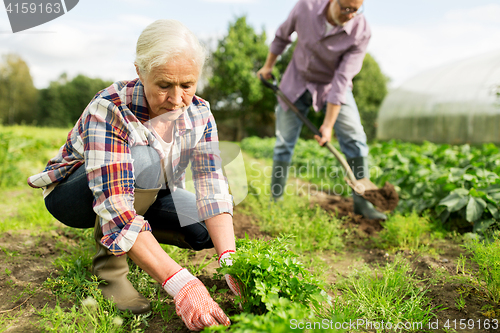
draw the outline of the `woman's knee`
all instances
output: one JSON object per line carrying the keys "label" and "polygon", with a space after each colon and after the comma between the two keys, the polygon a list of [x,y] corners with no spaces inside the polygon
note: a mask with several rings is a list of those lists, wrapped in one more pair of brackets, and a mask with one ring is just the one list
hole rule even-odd
{"label": "woman's knee", "polygon": [[213,243],[204,223],[198,223],[185,227],[182,229],[189,228],[185,230],[185,240],[194,250],[199,251],[205,249],[213,248],[214,247]]}
{"label": "woman's knee", "polygon": [[149,189],[158,187],[162,172],[161,159],[157,151],[153,148],[149,146],[135,146],[131,148],[131,154],[134,161],[133,163],[134,169],[135,187],[143,189]]}

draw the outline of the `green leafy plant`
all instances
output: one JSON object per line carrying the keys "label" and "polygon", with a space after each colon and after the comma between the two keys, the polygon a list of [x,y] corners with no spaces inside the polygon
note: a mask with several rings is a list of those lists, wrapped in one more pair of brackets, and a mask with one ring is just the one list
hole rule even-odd
{"label": "green leafy plant", "polygon": [[282,236],[275,239],[267,241],[257,239],[251,240],[247,238],[237,240],[237,251],[232,257],[233,262],[232,266],[224,266],[217,269],[219,275],[229,274],[239,281],[242,293],[241,298],[237,297],[237,302],[241,302],[243,311],[259,315],[275,309],[278,299],[284,298],[296,303],[300,303],[307,306],[311,304],[317,306],[327,298],[325,292],[319,287],[320,283],[310,272],[306,270],[303,264],[297,260],[297,255],[289,250],[290,236]]}
{"label": "green leafy plant", "polygon": [[233,333],[268,332],[278,333],[297,332],[342,332],[345,330],[338,330],[334,328],[334,322],[329,320],[318,318],[315,314],[313,310],[300,303],[295,303],[285,298],[275,298],[273,301],[273,311],[260,315],[249,313],[242,313],[231,317],[234,323],[230,327],[220,326],[206,328],[203,332],[229,332]]}

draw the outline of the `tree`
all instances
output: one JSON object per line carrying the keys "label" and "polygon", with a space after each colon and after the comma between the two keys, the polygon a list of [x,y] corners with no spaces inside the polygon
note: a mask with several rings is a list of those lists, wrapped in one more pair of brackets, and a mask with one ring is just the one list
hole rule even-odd
{"label": "tree", "polygon": [[376,137],[377,119],[379,109],[381,104],[387,93],[387,83],[388,79],[382,72],[378,64],[372,56],[367,53],[364,59],[361,71],[353,78],[353,92],[360,114],[363,126],[367,135],[368,140],[372,140]]}
{"label": "tree", "polygon": [[44,89],[40,92],[40,108],[39,123],[48,126],[70,126],[74,124],[96,93],[112,84],[112,81],[107,81],[97,78],[90,78],[81,74],[69,81],[66,74],[64,72],[57,81],[51,82],[48,88]]}
{"label": "tree", "polygon": [[243,137],[250,135],[271,136],[274,132],[274,109],[276,98],[271,90],[264,87],[256,76],[256,72],[262,67],[267,56],[268,48],[266,44],[266,36],[265,32],[259,35],[255,33],[254,29],[247,24],[245,15],[229,25],[228,33],[218,43],[217,49],[212,54],[209,64],[212,73],[207,85],[201,93],[211,104],[214,115],[217,121],[220,134],[223,139],[240,141]]}
{"label": "tree", "polygon": [[37,109],[37,100],[38,90],[34,87],[32,78],[30,74],[29,68],[25,61],[18,55],[14,54],[5,54],[2,58],[0,65],[0,123],[7,124],[15,124],[24,121],[30,123],[36,119]]}

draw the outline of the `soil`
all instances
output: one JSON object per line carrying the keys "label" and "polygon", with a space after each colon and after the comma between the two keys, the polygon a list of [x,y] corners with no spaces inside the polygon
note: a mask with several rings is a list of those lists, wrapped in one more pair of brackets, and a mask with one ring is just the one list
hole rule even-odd
{"label": "soil", "polygon": [[393,185],[388,182],[386,182],[383,188],[375,190],[367,190],[363,195],[363,197],[372,203],[376,207],[380,210],[384,212],[388,211],[391,212],[396,208],[399,201],[399,197]]}
{"label": "soil", "polygon": [[[75,240],[68,236],[63,227],[56,232],[38,233],[34,238],[30,231],[8,232],[0,236],[0,319],[2,323],[6,317],[16,318],[7,322],[7,328],[2,332],[40,332],[34,324],[41,318],[36,314],[45,306],[52,308],[56,305],[57,299],[50,291],[42,288],[43,281],[58,274],[53,264],[54,260],[65,250],[56,244],[62,241],[75,246]],[[457,276],[457,260],[461,254],[465,255],[462,247],[450,240],[432,244],[437,255],[420,255],[402,252],[401,254],[410,260],[416,277],[422,280],[422,286],[428,285],[427,295],[431,300],[433,306],[443,306],[435,319],[439,324],[440,329],[434,331],[441,332],[446,321],[453,327],[454,319],[457,326],[456,332],[487,332],[487,330],[472,329],[460,330],[459,325],[461,319],[483,322],[488,314],[482,306],[489,304],[484,295],[472,288],[457,282],[446,282],[445,276]],[[394,259],[395,255],[376,248],[371,240],[382,228],[380,221],[368,220],[353,213],[353,199],[321,193],[317,193],[310,198],[311,205],[319,204],[324,209],[332,212],[341,219],[349,235],[346,241],[346,249],[341,253],[322,253],[323,260],[331,267],[331,272],[329,282],[333,283],[341,276],[346,276],[356,267],[363,264],[374,266],[383,264]],[[237,237],[263,238],[267,239],[271,237],[261,231],[253,217],[241,214],[236,206],[234,217],[235,230]],[[157,314],[150,318],[146,332],[189,332],[178,316],[167,323]],[[198,276],[210,291],[215,285],[218,290],[228,289],[224,280],[219,280],[212,278],[218,263],[213,261]],[[215,294],[215,299],[228,315],[239,312],[233,301],[231,291]],[[213,249],[193,252],[191,259],[192,264],[201,263],[215,253]],[[457,309],[455,300],[459,297],[458,291],[469,288],[465,295],[466,307],[461,310]],[[171,311],[175,311],[173,301],[162,291],[166,302],[172,306]],[[73,304],[60,304],[64,308]]]}

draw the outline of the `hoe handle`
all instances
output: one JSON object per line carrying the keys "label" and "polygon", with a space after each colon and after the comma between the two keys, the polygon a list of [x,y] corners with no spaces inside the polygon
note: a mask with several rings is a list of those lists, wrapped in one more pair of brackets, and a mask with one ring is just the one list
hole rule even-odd
{"label": "hoe handle", "polygon": [[[259,76],[261,80],[265,86],[273,90],[275,93],[299,118],[315,135],[322,137],[322,135],[316,127],[312,124],[310,120],[301,113],[297,108],[282,92],[277,85],[277,81],[274,75],[271,73],[271,78],[273,79],[273,83],[269,82],[270,81],[264,79],[262,75]],[[324,146],[333,153],[336,158],[341,164],[345,170],[350,181],[354,183],[357,181],[350,167],[345,159],[333,145],[328,141]]]}

